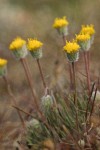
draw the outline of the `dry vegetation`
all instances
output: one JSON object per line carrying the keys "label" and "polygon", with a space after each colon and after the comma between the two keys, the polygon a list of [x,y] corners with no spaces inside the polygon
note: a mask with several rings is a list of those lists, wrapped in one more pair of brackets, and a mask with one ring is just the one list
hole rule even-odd
{"label": "dry vegetation", "polygon": [[[95,25],[96,33],[94,43],[91,48],[90,73],[91,71],[91,89],[95,82],[95,87],[98,86],[98,92],[100,89],[100,80],[98,83],[98,77],[100,77],[100,64],[99,60],[100,56],[99,49],[100,34],[99,23],[100,18],[99,11],[99,7],[100,1],[98,0],[93,1],[93,0],[82,1],[78,0],[74,1],[74,0],[69,1],[65,0],[60,1],[56,0],[55,1],[51,0],[32,1],[22,0],[18,1],[6,0],[5,1],[1,0],[0,3],[0,23],[1,21],[0,30],[0,57],[5,57],[9,61],[8,66],[8,76],[11,87],[13,93],[16,98],[18,106],[26,112],[21,112],[23,117],[26,122],[32,119],[32,116],[28,116],[24,113],[30,111],[33,116],[35,114],[35,110],[32,105],[29,101],[32,101],[32,97],[26,77],[22,65],[19,61],[15,61],[12,55],[8,50],[8,46],[12,39],[17,36],[21,36],[26,39],[29,37],[33,37],[35,36],[40,39],[44,44],[43,52],[44,54],[43,58],[41,59],[41,63],[46,82],[49,87],[53,92],[57,106],[56,106],[63,115],[62,117],[56,114],[55,118],[59,118],[58,121],[64,124],[68,127],[68,131],[63,125],[63,128],[58,126],[58,122],[50,121],[54,123],[51,127],[57,125],[58,131],[60,130],[65,133],[56,133],[65,138],[66,133],[68,142],[73,143],[70,139],[69,131],[75,128],[75,117],[73,111],[75,111],[74,105],[72,112],[69,111],[71,106],[69,101],[73,99],[73,92],[69,95],[70,88],[69,87],[69,82],[68,67],[66,61],[66,59],[62,53],[63,41],[56,32],[52,29],[52,25],[54,18],[60,16],[64,15],[68,16],[70,24],[69,31],[70,33],[67,38],[71,39],[75,33],[77,33],[80,29],[80,25],[83,24],[93,23]],[[21,134],[23,142],[25,142],[23,138],[24,133],[18,116],[16,112],[16,109],[12,107],[11,97],[8,94],[6,85],[2,78],[0,78],[0,150],[13,150],[16,143],[14,143]],[[95,101],[94,111],[91,118],[91,122],[88,127],[89,133],[89,143],[87,144],[90,149],[89,144],[93,145],[92,146],[92,150],[100,150],[100,101],[100,96],[97,101]],[[84,106],[86,110],[86,105],[80,104],[80,99],[87,101],[86,88],[86,78],[83,74],[85,73],[83,55],[82,57],[82,53],[78,62],[76,66],[76,76],[77,88],[79,96],[79,105],[80,109],[84,111]],[[43,87],[36,61],[29,55],[28,60],[32,74],[32,78],[34,82],[34,86],[37,94],[37,96],[40,101],[45,92]],[[55,143],[56,132],[53,138],[46,133],[47,138],[40,137],[39,141],[43,140],[38,145],[44,148],[44,150],[49,150],[60,149],[60,145],[64,150],[75,149],[74,147],[62,143],[58,144],[59,139]],[[80,113],[80,126],[82,137],[85,129],[82,124],[84,118],[84,114]],[[66,114],[70,115],[71,122],[69,121],[72,124],[67,124],[65,120],[61,120],[65,118],[68,119]],[[78,141],[79,139],[78,134],[74,130],[73,134]],[[27,148],[22,146],[25,144],[21,144],[20,150],[27,150]],[[63,112],[61,107],[65,107],[68,112]],[[52,121],[52,115],[53,112],[49,113]],[[45,132],[45,128],[41,133]]]}

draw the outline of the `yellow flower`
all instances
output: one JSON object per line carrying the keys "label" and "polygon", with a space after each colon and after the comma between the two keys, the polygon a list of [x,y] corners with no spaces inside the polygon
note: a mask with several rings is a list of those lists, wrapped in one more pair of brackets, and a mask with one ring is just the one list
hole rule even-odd
{"label": "yellow flower", "polygon": [[56,18],[53,25],[54,28],[60,28],[68,25],[69,24],[68,21],[67,21],[65,16],[62,18]]}
{"label": "yellow flower", "polygon": [[17,38],[13,40],[9,47],[10,50],[20,50],[26,43],[26,41],[19,37],[17,37]]}
{"label": "yellow flower", "polygon": [[3,59],[0,58],[0,67],[2,67],[6,65],[7,64],[7,60]]}
{"label": "yellow flower", "polygon": [[70,42],[71,41],[67,42],[66,40],[66,45],[64,47],[64,51],[66,51],[68,53],[78,52],[80,47],[77,43],[76,41]]}
{"label": "yellow flower", "polygon": [[89,25],[85,26],[83,24],[81,31],[81,33],[85,34],[89,34],[91,37],[95,32],[95,30],[93,25]]}
{"label": "yellow flower", "polygon": [[76,40],[78,41],[82,41],[82,42],[86,41],[90,39],[90,35],[88,34],[80,34],[76,35]]}
{"label": "yellow flower", "polygon": [[34,51],[42,47],[43,43],[35,39],[28,39],[28,42],[27,47],[29,51]]}

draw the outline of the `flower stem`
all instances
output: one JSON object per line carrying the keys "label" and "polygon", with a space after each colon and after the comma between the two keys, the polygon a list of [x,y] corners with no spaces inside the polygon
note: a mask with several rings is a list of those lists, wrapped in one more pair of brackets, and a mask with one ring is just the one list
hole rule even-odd
{"label": "flower stem", "polygon": [[[73,88],[72,77],[72,71],[70,63],[68,62],[69,75],[70,79],[70,87]],[[67,40],[66,36],[63,36],[63,38],[64,46],[66,43],[66,38]]]}
{"label": "flower stem", "polygon": [[75,70],[75,64],[76,63],[72,62],[72,66],[73,76],[73,82],[74,94],[74,102],[76,105],[76,83]]}
{"label": "flower stem", "polygon": [[43,85],[46,90],[47,85],[46,87],[46,84],[43,73],[40,63],[40,61],[41,60],[37,59],[37,62],[40,73],[43,84]]}
{"label": "flower stem", "polygon": [[[15,101],[17,101],[15,97],[12,92],[9,82],[7,76],[3,76],[3,78],[7,86],[7,90],[9,95],[12,99],[13,102],[16,107],[17,107],[17,102]],[[19,110],[17,110],[18,115],[21,121],[23,128],[25,128],[25,123],[23,118]]]}
{"label": "flower stem", "polygon": [[90,77],[89,64],[89,59],[88,61],[89,56],[88,58],[89,54],[88,56],[86,52],[84,52],[85,67],[87,76],[87,80],[88,92],[89,96],[90,94],[90,90],[91,92],[90,85]]}
{"label": "flower stem", "polygon": [[33,88],[32,81],[33,83],[32,78],[32,77],[29,66],[28,65],[26,58],[24,58],[20,59],[21,62],[25,71],[26,76],[29,83],[30,88],[32,93],[33,99],[33,103],[34,103],[37,110],[39,111],[39,108],[37,100],[34,89]]}
{"label": "flower stem", "polygon": [[88,50],[87,55],[88,66],[89,72],[90,70],[90,50],[89,52]]}
{"label": "flower stem", "polygon": [[79,126],[78,115],[78,107],[76,93],[77,95],[76,88],[76,83],[75,70],[75,64],[76,63],[72,62],[72,66],[73,76],[73,81],[74,95],[74,103],[76,107],[76,124],[77,130],[80,136],[79,130]]}

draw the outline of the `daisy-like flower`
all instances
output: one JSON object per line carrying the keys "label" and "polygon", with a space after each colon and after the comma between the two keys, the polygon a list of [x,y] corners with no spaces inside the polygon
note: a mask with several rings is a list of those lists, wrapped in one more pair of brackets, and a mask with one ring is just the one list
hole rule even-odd
{"label": "daisy-like flower", "polygon": [[43,43],[39,41],[36,39],[28,39],[27,49],[29,50],[33,57],[34,58],[38,59],[42,57],[42,49]]}
{"label": "daisy-like flower", "polygon": [[65,16],[62,18],[56,18],[54,22],[53,27],[56,28],[59,33],[60,34],[64,36],[68,35],[68,26],[69,22],[67,20]]}
{"label": "daisy-like flower", "polygon": [[90,41],[92,45],[94,38],[95,31],[94,26],[95,25],[90,24],[92,25],[85,25],[87,26],[82,25],[81,33],[84,34],[89,34],[91,38]]}
{"label": "daisy-like flower", "polygon": [[18,37],[14,39],[10,45],[9,48],[13,53],[17,59],[24,58],[28,53],[26,46],[26,41],[19,37]]}
{"label": "daisy-like flower", "polygon": [[7,63],[7,60],[5,59],[1,59],[0,57],[0,76],[4,76],[5,75],[7,71],[6,67]]}
{"label": "daisy-like flower", "polygon": [[67,55],[67,57],[70,62],[74,62],[78,60],[79,58],[79,51],[80,47],[76,41],[74,39],[71,43],[70,40],[68,43],[66,40],[66,45],[64,46],[64,50]]}
{"label": "daisy-like flower", "polygon": [[76,35],[76,39],[81,48],[81,50],[86,51],[88,51],[90,48],[91,44],[90,40],[91,42],[90,38],[91,39],[90,35],[88,33],[84,34],[80,33],[81,34]]}

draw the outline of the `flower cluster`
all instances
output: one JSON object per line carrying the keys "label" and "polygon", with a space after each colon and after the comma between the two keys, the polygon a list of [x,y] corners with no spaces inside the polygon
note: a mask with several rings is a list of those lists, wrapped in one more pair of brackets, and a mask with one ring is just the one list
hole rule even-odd
{"label": "flower cluster", "polygon": [[93,36],[95,32],[93,25],[89,25],[85,26],[82,26],[82,28],[79,34],[77,36],[76,34],[76,39],[81,48],[81,50],[86,51],[88,51],[90,49],[91,45],[93,42],[94,36]]}
{"label": "flower cluster", "polygon": [[42,47],[43,43],[35,39],[28,39],[28,42],[27,47],[29,51],[35,51],[40,48]]}
{"label": "flower cluster", "polygon": [[28,55],[28,49],[34,58],[38,58],[42,57],[42,47],[43,43],[35,39],[28,39],[27,47],[26,45],[26,41],[19,37],[15,39],[14,38],[14,42],[13,40],[9,47],[9,49],[13,51],[13,53],[17,59],[20,59],[26,57],[27,53]]}

